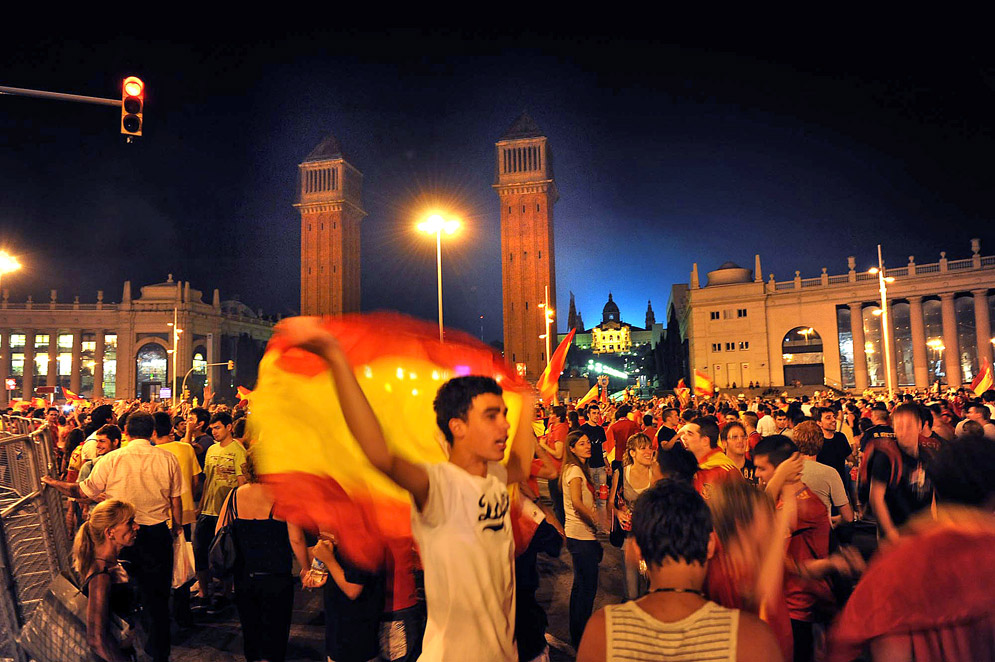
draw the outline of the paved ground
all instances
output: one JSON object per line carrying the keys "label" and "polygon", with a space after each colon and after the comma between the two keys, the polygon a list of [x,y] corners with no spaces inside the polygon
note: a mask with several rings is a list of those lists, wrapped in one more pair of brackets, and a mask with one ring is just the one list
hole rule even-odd
{"label": "paved ground", "polygon": [[[203,616],[194,627],[184,630],[174,629],[172,661],[177,662],[234,662],[243,660],[241,630],[235,608],[230,607],[215,616]],[[569,646],[568,605],[572,579],[572,568],[570,555],[564,546],[560,557],[555,560],[540,554],[539,565],[542,581],[537,597],[549,617],[548,637],[552,660],[562,662],[574,660],[573,649]],[[323,609],[320,591],[306,591],[298,589],[295,598],[293,622],[287,660],[294,661],[323,661]],[[604,541],[605,554],[599,578],[599,589],[595,608],[622,601],[621,552]]]}

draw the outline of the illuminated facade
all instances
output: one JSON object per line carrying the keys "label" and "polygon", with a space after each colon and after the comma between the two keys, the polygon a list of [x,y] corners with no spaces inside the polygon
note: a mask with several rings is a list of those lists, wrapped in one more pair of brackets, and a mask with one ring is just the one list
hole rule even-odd
{"label": "illuminated facade", "polygon": [[299,202],[295,204],[301,215],[301,315],[336,315],[360,311],[360,224],[366,213],[362,208],[362,174],[344,159],[340,144],[334,136],[329,136],[317,146],[299,166],[300,176]]}
{"label": "illuminated facade", "polygon": [[[825,267],[817,278],[802,278],[798,271],[791,281],[775,281],[772,273],[766,282],[762,279],[759,254],[752,271],[729,262],[708,273],[706,283],[700,284],[697,264],[693,265],[686,302],[678,312],[689,349],[689,368],[709,374],[720,388],[742,387],[751,383],[778,386],[800,382],[861,390],[887,384],[878,276],[857,268],[854,257],[848,258],[848,272],[830,276]],[[995,308],[995,256],[981,256],[979,240],[972,240],[972,256],[950,261],[942,251],[939,262],[918,265],[911,255],[906,265],[887,269],[887,276],[895,280],[887,286],[892,383],[898,386],[926,387],[937,381],[956,386],[970,382],[984,364],[991,364],[993,345],[990,319]]]}
{"label": "illuminated facade", "polygon": [[[504,350],[506,360],[517,365],[524,364],[526,373],[530,380],[537,378],[547,363],[545,309],[538,304],[546,304],[547,291],[549,309],[556,311],[556,294],[553,225],[553,206],[559,197],[553,173],[552,155],[546,138],[531,118],[523,113],[496,144],[496,179],[494,187],[500,199]],[[555,322],[549,332],[556,334]]]}
{"label": "illuminated facade", "polygon": [[[13,379],[14,388],[0,393],[0,403],[32,394],[39,386],[59,386],[87,398],[125,398],[158,396],[160,387],[169,387],[172,375],[172,324],[175,312],[179,329],[176,366],[177,386],[192,368],[187,384],[192,394],[199,395],[208,377],[217,395],[233,400],[235,385],[253,386],[260,356],[272,332],[273,322],[261,318],[238,300],[221,301],[219,291],[214,289],[212,304],[202,302],[202,293],[185,282],[172,281],[172,275],[164,282],[142,287],[138,298],[132,298],[130,281],[125,282],[120,303],[104,302],[103,292],[98,292],[96,303],[59,303],[53,290],[49,302],[10,302],[5,291],[0,306],[0,386]],[[235,372],[229,373],[226,367],[207,365],[235,360]]]}

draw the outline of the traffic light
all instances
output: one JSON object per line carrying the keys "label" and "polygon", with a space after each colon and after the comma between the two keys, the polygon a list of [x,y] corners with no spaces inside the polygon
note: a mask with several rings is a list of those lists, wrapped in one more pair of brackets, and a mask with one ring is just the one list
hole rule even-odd
{"label": "traffic light", "polygon": [[233,371],[235,367],[235,364],[233,360],[229,360],[227,363],[227,368],[229,371]]}
{"label": "traffic light", "polygon": [[144,96],[144,82],[136,76],[129,76],[123,80],[122,95],[121,133],[129,137],[142,135]]}

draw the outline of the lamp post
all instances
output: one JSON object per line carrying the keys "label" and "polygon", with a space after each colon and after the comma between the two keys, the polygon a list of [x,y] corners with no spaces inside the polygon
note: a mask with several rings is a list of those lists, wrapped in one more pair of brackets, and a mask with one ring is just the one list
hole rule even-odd
{"label": "lamp post", "polygon": [[2,296],[2,278],[4,274],[13,272],[20,269],[21,265],[15,256],[10,255],[6,251],[0,250],[0,296]]}
{"label": "lamp post", "polygon": [[551,350],[551,326],[554,322],[554,317],[555,311],[549,307],[549,288],[547,284],[545,287],[545,298],[543,303],[539,303],[538,307],[544,310],[545,332],[539,336],[545,340],[545,354],[547,363],[549,362]]}
{"label": "lamp post", "polygon": [[174,306],[174,316],[173,321],[166,324],[172,328],[172,348],[166,351],[171,355],[171,405],[175,406],[176,402],[175,380],[176,376],[177,347],[179,336],[184,331],[178,328],[178,310]]}
{"label": "lamp post", "polygon": [[885,361],[886,377],[886,386],[889,396],[894,392],[894,385],[892,381],[892,369],[890,328],[887,297],[887,284],[894,282],[894,277],[887,277],[883,263],[880,243],[877,247],[879,265],[870,269],[868,273],[878,275],[881,306],[880,310]]}
{"label": "lamp post", "polygon": [[443,232],[449,235],[454,234],[460,227],[459,221],[454,219],[447,220],[438,214],[432,214],[424,222],[417,224],[418,229],[429,234],[435,234],[437,242],[437,277],[438,299],[439,336],[440,342],[444,342],[443,321],[442,280],[441,236]]}
{"label": "lamp post", "polygon": [[[224,362],[218,362],[205,364],[201,367],[207,368],[217,366],[226,366],[229,372],[233,371],[235,367],[235,362],[232,360]],[[190,375],[198,366],[194,366],[187,371],[182,382],[181,391],[185,393],[187,380]]]}

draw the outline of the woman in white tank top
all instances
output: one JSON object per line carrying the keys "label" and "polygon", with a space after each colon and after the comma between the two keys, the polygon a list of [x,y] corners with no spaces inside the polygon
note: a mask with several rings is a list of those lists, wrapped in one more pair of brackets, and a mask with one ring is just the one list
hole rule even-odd
{"label": "woman in white tank top", "polygon": [[705,599],[702,592],[708,560],[714,552],[716,542],[707,505],[688,483],[677,480],[663,480],[640,495],[634,510],[632,528],[637,552],[647,564],[651,592],[638,600],[605,607],[591,617],[578,650],[577,662],[599,662],[609,660],[651,662],[673,661],[702,662],[736,660],[782,660],[781,652],[769,627],[753,615],[722,607]]}

